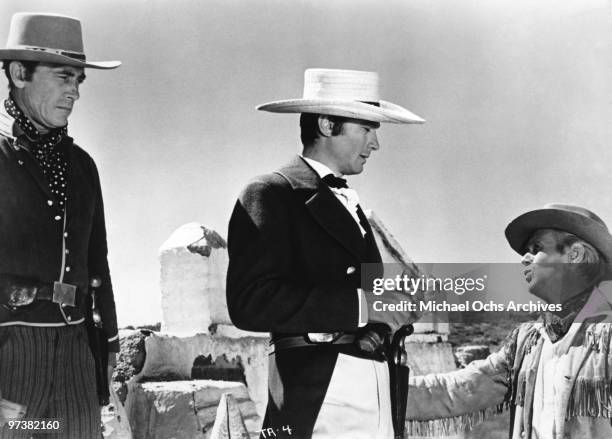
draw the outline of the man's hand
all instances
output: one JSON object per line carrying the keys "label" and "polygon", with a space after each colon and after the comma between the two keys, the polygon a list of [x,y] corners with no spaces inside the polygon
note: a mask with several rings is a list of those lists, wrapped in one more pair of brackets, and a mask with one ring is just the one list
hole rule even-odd
{"label": "man's hand", "polygon": [[401,311],[393,310],[389,310],[387,305],[406,305],[405,301],[413,303],[411,296],[405,293],[390,291],[386,291],[380,295],[376,295],[370,291],[364,291],[367,304],[368,318],[368,323],[383,323],[390,327],[391,330],[394,334],[401,326],[416,322],[419,313],[405,309]]}
{"label": "man's hand", "polygon": [[0,391],[0,428],[9,421],[22,419],[25,415],[27,407],[25,406],[2,398],[2,395]]}

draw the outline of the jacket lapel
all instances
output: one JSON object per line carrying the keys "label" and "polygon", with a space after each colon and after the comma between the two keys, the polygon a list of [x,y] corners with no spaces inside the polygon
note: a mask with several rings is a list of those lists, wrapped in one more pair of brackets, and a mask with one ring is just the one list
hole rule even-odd
{"label": "jacket lapel", "polygon": [[48,199],[54,199],[54,196],[41,168],[32,156],[32,155],[25,150],[23,146],[18,146],[19,149],[16,152],[16,154],[19,164],[25,168],[47,198]]}
{"label": "jacket lapel", "polygon": [[360,259],[364,257],[364,240],[353,218],[333,194],[329,188],[324,188],[310,199],[306,203],[306,207],[315,220],[332,236],[337,240],[348,250]]}
{"label": "jacket lapel", "polygon": [[364,237],[365,241],[366,249],[366,262],[370,263],[374,262],[378,263],[382,262],[381,255],[377,245],[370,223],[363,210],[359,207],[358,215],[361,221],[362,227],[365,229],[366,233]]}
{"label": "jacket lapel", "polygon": [[294,190],[299,191],[304,191],[305,205],[307,210],[316,222],[344,247],[361,260],[364,256],[364,241],[358,226],[353,218],[332,192],[327,185],[323,183],[317,173],[300,157],[296,157],[293,161],[277,172],[288,180]]}

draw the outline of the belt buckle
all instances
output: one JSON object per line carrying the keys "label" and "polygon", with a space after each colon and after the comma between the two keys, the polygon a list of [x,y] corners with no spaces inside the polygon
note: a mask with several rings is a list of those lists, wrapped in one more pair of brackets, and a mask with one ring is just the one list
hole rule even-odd
{"label": "belt buckle", "polygon": [[342,336],[342,332],[334,332],[332,333],[307,333],[306,338],[309,343],[316,344],[334,343],[336,341]]}
{"label": "belt buckle", "polygon": [[9,296],[8,305],[12,307],[19,307],[28,305],[32,303],[35,299],[38,291],[36,287],[31,286],[13,285],[10,289]]}
{"label": "belt buckle", "polygon": [[75,306],[76,289],[77,289],[75,285],[55,281],[53,284],[53,296],[52,301],[61,305]]}

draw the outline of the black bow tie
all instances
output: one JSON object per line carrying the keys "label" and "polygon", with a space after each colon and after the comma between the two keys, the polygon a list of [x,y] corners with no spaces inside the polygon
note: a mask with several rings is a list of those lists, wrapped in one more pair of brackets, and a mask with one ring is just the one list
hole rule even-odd
{"label": "black bow tie", "polygon": [[341,189],[339,188],[348,188],[348,186],[346,180],[342,178],[334,176],[333,174],[329,174],[325,176],[322,179],[329,187]]}

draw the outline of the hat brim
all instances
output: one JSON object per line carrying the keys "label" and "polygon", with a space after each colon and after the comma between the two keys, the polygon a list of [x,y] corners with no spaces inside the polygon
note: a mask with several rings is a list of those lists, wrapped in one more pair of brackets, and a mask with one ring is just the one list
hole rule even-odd
{"label": "hat brim", "polygon": [[109,61],[85,62],[66,56],[54,53],[23,49],[0,49],[0,60],[32,61],[65,65],[84,68],[105,69],[115,69],[121,65],[121,61]]}
{"label": "hat brim", "polygon": [[572,233],[595,247],[604,257],[607,263],[612,263],[612,237],[606,228],[596,221],[583,215],[565,210],[550,208],[544,208],[531,211],[519,216],[508,225],[505,231],[505,235],[512,249],[521,255],[525,253],[528,240],[537,229],[556,229]]}
{"label": "hat brim", "polygon": [[420,124],[426,122],[423,118],[398,105],[385,101],[379,101],[380,106],[355,101],[310,99],[295,99],[270,102],[257,106],[256,110],[280,113],[309,113],[333,115],[382,123],[411,124]]}

